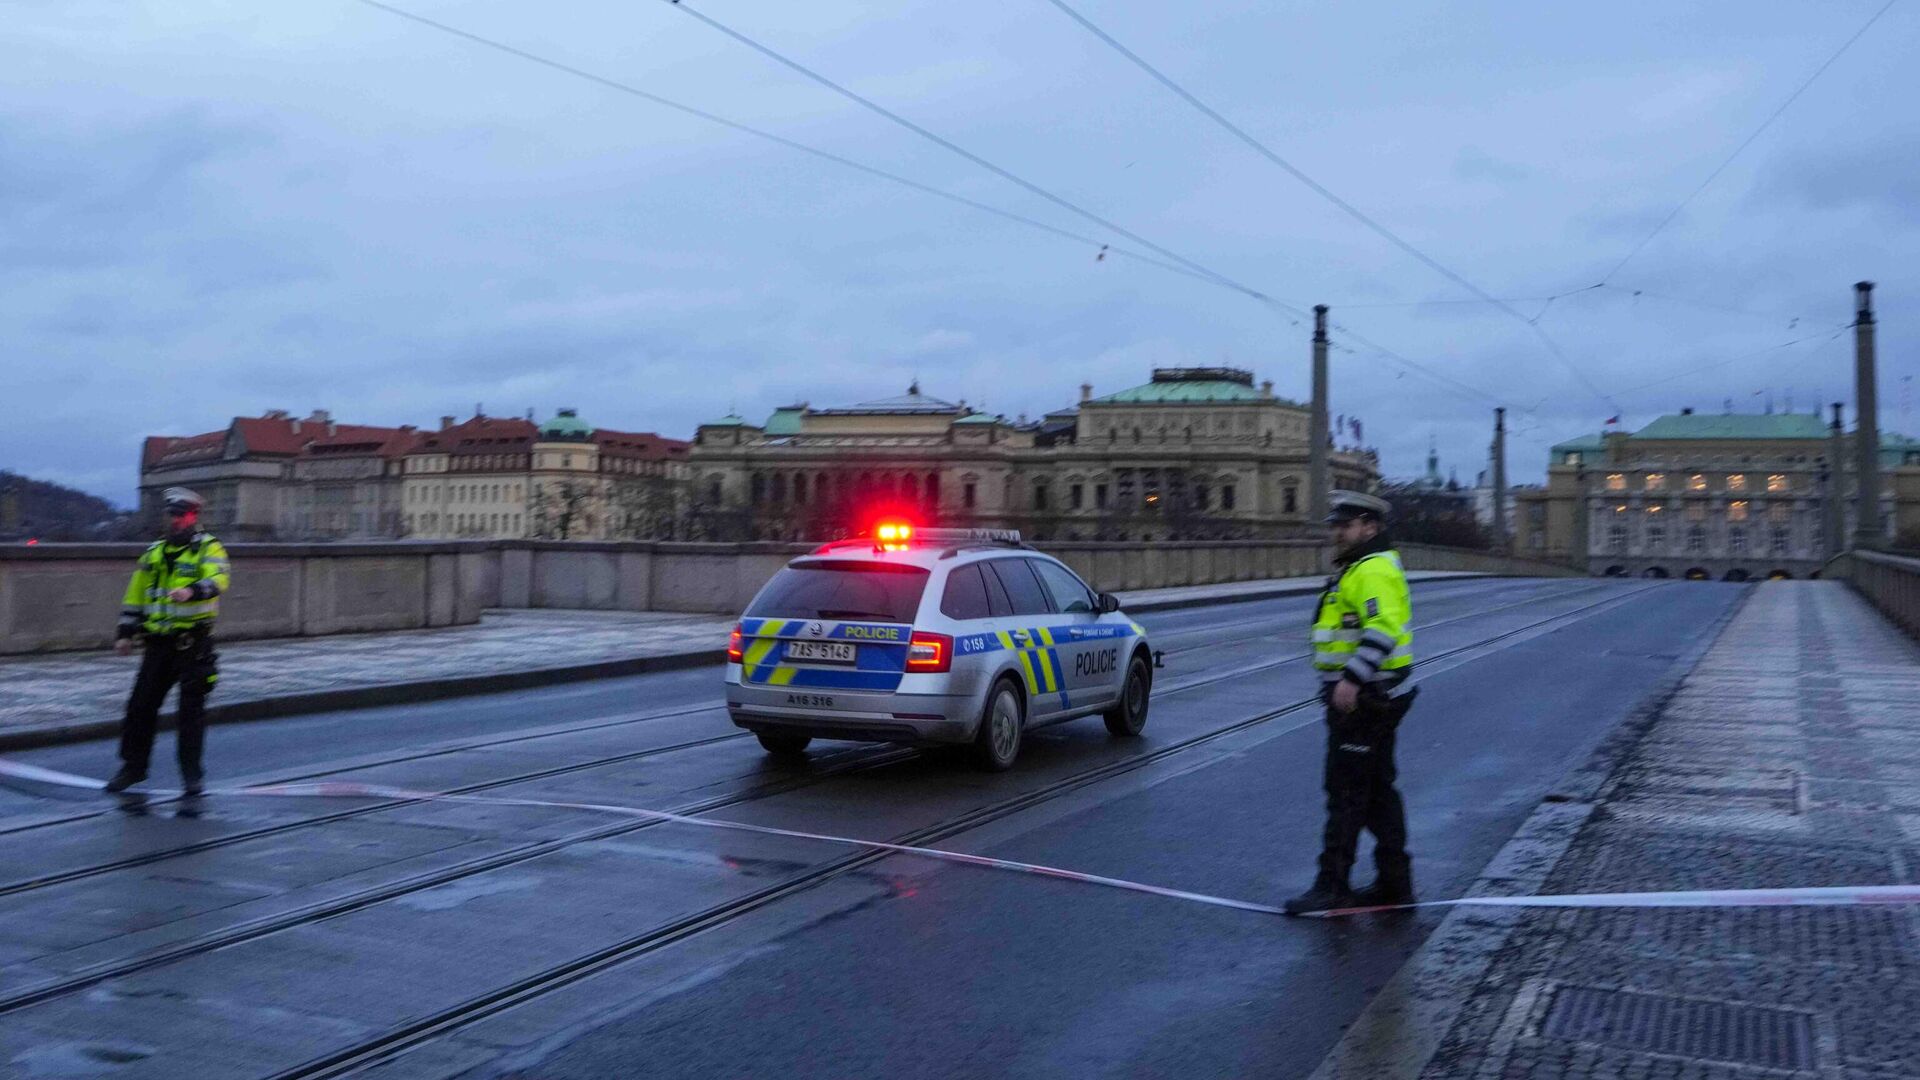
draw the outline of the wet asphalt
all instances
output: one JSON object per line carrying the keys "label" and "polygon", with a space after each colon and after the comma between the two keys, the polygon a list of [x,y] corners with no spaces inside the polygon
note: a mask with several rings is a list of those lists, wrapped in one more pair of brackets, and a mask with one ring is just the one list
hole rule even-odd
{"label": "wet asphalt", "polygon": [[[1285,920],[1058,881],[892,856],[423,1042],[373,1070],[388,1076],[1304,1076],[1442,916],[1438,913],[1328,921]],[[1093,718],[1034,733],[1015,771],[988,778],[932,753],[823,778],[813,775],[872,751],[829,743],[799,773],[768,763],[719,711],[715,668],[388,709],[323,714],[215,729],[209,755],[216,778],[268,779],[317,773],[437,788],[554,771],[509,793],[669,806],[752,786],[817,781],[729,807],[721,816],[875,838],[931,825],[1086,767],[1192,736],[1312,693],[1303,663],[1242,671],[1278,654],[1299,652],[1310,596],[1142,616],[1167,659],[1145,738],[1118,745]],[[0,1015],[0,1073],[56,1074],[107,1037],[135,1056],[98,1075],[269,1075],[705,905],[843,853],[819,844],[673,828],[612,838],[308,924]],[[1423,668],[1421,703],[1403,727],[1399,754],[1420,888],[1430,898],[1463,890],[1560,776],[1580,762],[1740,595],[1740,587],[1698,583],[1501,580],[1416,586],[1416,647],[1423,658],[1514,630],[1516,634]],[[76,821],[0,835],[10,881],[284,824],[282,834],[0,899],[1,960],[16,962],[0,993],[200,939],[348,888],[583,828],[577,814],[437,806],[304,826],[322,808],[213,805],[185,820],[157,805],[140,817],[4,793],[0,825],[72,810]],[[1271,903],[1307,884],[1318,839],[1323,727],[1302,709],[944,839],[944,846]],[[79,919],[183,879],[232,896],[189,894],[173,911]],[[52,768],[105,775],[112,745],[99,741],[16,756]],[[565,773],[570,764],[651,752],[658,754]],[[539,728],[551,737],[505,741]]]}

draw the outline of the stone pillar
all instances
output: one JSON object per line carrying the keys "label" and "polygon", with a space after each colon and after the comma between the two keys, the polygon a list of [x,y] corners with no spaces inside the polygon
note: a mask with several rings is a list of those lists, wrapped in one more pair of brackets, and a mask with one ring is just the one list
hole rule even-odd
{"label": "stone pillar", "polygon": [[1846,535],[1845,525],[1846,485],[1845,436],[1842,417],[1843,403],[1834,402],[1827,458],[1828,462],[1823,509],[1823,558],[1831,558],[1845,549]]}
{"label": "stone pillar", "polygon": [[1878,461],[1879,448],[1875,362],[1875,328],[1871,304],[1872,282],[1860,282],[1855,285],[1857,301],[1856,336],[1856,524],[1854,542],[1855,548],[1877,548],[1884,544],[1880,503],[1881,488]]}
{"label": "stone pillar", "polygon": [[1312,341],[1312,377],[1309,443],[1309,486],[1308,509],[1313,524],[1323,523],[1328,512],[1329,469],[1328,368],[1327,305],[1316,305],[1314,309],[1315,325]]}
{"label": "stone pillar", "polygon": [[1493,524],[1495,549],[1504,552],[1510,549],[1510,535],[1507,516],[1507,491],[1505,449],[1504,407],[1495,407],[1496,420],[1493,444],[1492,477],[1493,489]]}

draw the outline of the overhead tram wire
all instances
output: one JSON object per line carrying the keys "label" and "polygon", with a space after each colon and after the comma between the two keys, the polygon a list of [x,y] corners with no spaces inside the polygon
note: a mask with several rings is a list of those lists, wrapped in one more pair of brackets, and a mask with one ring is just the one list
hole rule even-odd
{"label": "overhead tram wire", "polygon": [[1605,285],[1630,262],[1709,186],[1816,81],[1876,23],[1899,1],[1887,0],[1855,33],[1844,42],[1803,82],[1685,198],[1623,257],[1601,280]]}
{"label": "overhead tram wire", "polygon": [[1048,224],[1037,219],[959,195],[901,175],[728,118],[550,58],[375,0],[356,0],[363,5],[464,40],[726,128],[907,188],[992,215],[1110,254],[1125,257],[1218,286],[1217,277]]}
{"label": "overhead tram wire", "polygon": [[[362,5],[501,53],[814,157],[846,168],[1065,239],[1245,295],[1300,322],[1312,319],[1309,312],[1168,252],[1178,264],[1072,232],[1022,214],[984,203],[650,92],[637,87],[377,0],[356,0]],[[1497,398],[1417,362],[1372,343],[1342,328],[1342,333],[1414,373],[1497,404]],[[1132,235],[1115,227],[1123,235]]]}
{"label": "overhead tram wire", "polygon": [[[1306,310],[1222,275],[1072,202],[943,137],[865,97],[747,35],[712,18],[680,0],[664,0],[670,6],[803,77],[1038,196],[1203,275],[1223,287],[1233,289],[1302,321],[1312,318]],[[1416,372],[1497,404],[1502,400],[1366,340],[1350,330],[1344,330],[1346,336]]]}
{"label": "overhead tram wire", "polygon": [[1250,148],[1381,237],[1436,272],[1464,288],[1480,299],[1528,326],[1548,350],[1596,397],[1617,409],[1617,404],[1585,373],[1538,324],[1539,316],[1529,317],[1429,255],[1309,175],[1221,114],[1062,0],[1046,0],[1050,4]]}

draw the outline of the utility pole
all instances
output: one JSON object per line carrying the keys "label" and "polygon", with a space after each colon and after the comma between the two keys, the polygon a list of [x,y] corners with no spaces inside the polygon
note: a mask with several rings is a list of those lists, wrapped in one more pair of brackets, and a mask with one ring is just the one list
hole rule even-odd
{"label": "utility pole", "polygon": [[1312,379],[1309,458],[1309,512],[1314,524],[1323,524],[1328,514],[1329,472],[1328,449],[1329,434],[1328,415],[1328,340],[1326,328],[1328,307],[1323,304],[1314,306],[1315,326],[1312,341]]}
{"label": "utility pole", "polygon": [[1858,499],[1854,547],[1861,549],[1879,548],[1883,542],[1878,461],[1879,448],[1875,360],[1875,328],[1871,298],[1873,283],[1863,281],[1855,285],[1857,305],[1856,332],[1856,495]]}
{"label": "utility pole", "polygon": [[1504,407],[1495,407],[1496,418],[1492,450],[1493,504],[1492,509],[1495,550],[1507,551],[1510,539],[1506,510],[1507,492],[1505,445]]}
{"label": "utility pole", "polygon": [[1846,534],[1845,525],[1846,474],[1843,406],[1842,402],[1833,402],[1833,416],[1831,421],[1823,523],[1825,556],[1830,559],[1844,550]]}

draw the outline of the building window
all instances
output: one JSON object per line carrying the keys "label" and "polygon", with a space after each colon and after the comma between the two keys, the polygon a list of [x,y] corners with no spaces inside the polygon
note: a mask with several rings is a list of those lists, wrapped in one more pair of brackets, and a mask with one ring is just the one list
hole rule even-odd
{"label": "building window", "polygon": [[1583,454],[1580,452],[1567,452],[1564,456],[1563,460],[1564,464],[1576,466],[1583,464]]}
{"label": "building window", "polygon": [[1689,491],[1706,491],[1708,487],[1706,477],[1702,474],[1693,474],[1689,477],[1687,487]]}
{"label": "building window", "polygon": [[1789,527],[1776,525],[1771,529],[1770,538],[1772,555],[1785,555],[1789,553],[1791,546],[1791,533]]}
{"label": "building window", "polygon": [[1747,531],[1743,526],[1728,529],[1728,546],[1729,554],[1735,557],[1740,557],[1747,554]]}
{"label": "building window", "polygon": [[1659,491],[1664,489],[1667,476],[1663,473],[1647,473],[1644,479],[1644,491]]}
{"label": "building window", "polygon": [[1084,484],[1075,483],[1069,486],[1069,505],[1072,510],[1082,510],[1084,503]]}
{"label": "building window", "polygon": [[1094,492],[1095,504],[1096,509],[1103,510],[1107,508],[1109,499],[1108,492],[1108,485],[1104,483],[1095,484]]}
{"label": "building window", "polygon": [[1044,481],[1036,481],[1033,486],[1033,506],[1036,511],[1044,511],[1048,509],[1048,484]]}
{"label": "building window", "polygon": [[1706,546],[1705,530],[1704,526],[1695,524],[1689,527],[1686,536],[1686,551],[1690,554],[1699,554],[1704,553]]}
{"label": "building window", "polygon": [[1297,512],[1297,488],[1293,486],[1286,486],[1282,488],[1283,512],[1288,513]]}
{"label": "building window", "polygon": [[1626,479],[1624,474],[1616,473],[1606,475],[1606,490],[1613,491],[1622,491],[1626,490]]}
{"label": "building window", "polygon": [[976,508],[977,498],[977,483],[969,481],[963,484],[963,506],[968,509]]}
{"label": "building window", "polygon": [[1608,535],[1608,544],[1609,550],[1615,553],[1623,553],[1627,550],[1628,538],[1628,528],[1624,522],[1617,522],[1609,526]]}
{"label": "building window", "polygon": [[1221,509],[1232,512],[1236,507],[1236,486],[1232,484],[1226,484],[1221,487]]}
{"label": "building window", "polygon": [[568,454],[562,456],[562,462],[561,467],[565,469],[572,469],[572,455]]}
{"label": "building window", "polygon": [[764,501],[766,493],[766,481],[764,476],[760,474],[755,474],[751,477],[750,486],[750,501],[756,505]]}
{"label": "building window", "polygon": [[1767,479],[1767,492],[1785,492],[1789,490],[1789,484],[1787,476],[1780,474],[1770,474]]}
{"label": "building window", "polygon": [[1749,516],[1749,503],[1744,500],[1736,500],[1729,503],[1727,512],[1728,520],[1737,522],[1747,520]]}
{"label": "building window", "polygon": [[787,478],[785,474],[776,474],[772,477],[771,488],[771,501],[777,504],[785,501],[787,496]]}
{"label": "building window", "polygon": [[1767,508],[1767,516],[1769,520],[1777,524],[1786,524],[1791,522],[1792,508],[1788,503],[1774,503]]}
{"label": "building window", "polygon": [[1544,535],[1537,531],[1530,534],[1529,539],[1529,544],[1530,548],[1537,551],[1544,549]]}
{"label": "building window", "polygon": [[1659,518],[1649,520],[1646,526],[1644,535],[1646,548],[1651,551],[1657,551],[1663,549],[1665,544],[1665,531],[1664,524]]}
{"label": "building window", "polygon": [[1730,491],[1742,491],[1746,490],[1746,476],[1743,474],[1730,474],[1727,479],[1727,489]]}

